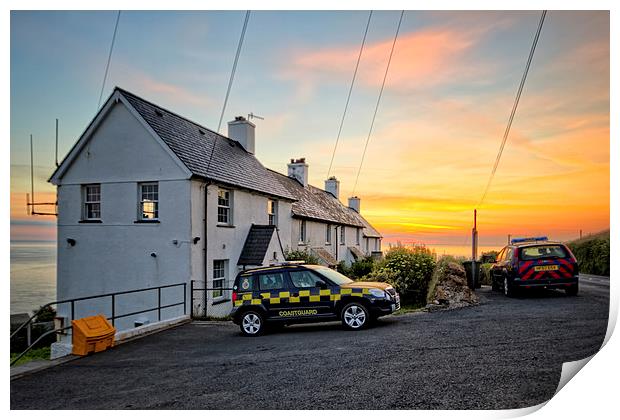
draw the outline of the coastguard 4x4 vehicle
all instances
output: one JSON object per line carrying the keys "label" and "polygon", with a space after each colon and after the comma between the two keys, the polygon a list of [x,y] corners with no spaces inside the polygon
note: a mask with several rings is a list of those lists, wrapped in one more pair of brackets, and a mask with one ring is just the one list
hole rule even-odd
{"label": "coastguard 4x4 vehicle", "polygon": [[503,290],[506,296],[513,296],[517,291],[535,288],[555,288],[564,289],[567,295],[578,295],[578,265],[574,256],[567,246],[561,243],[549,241],[547,237],[536,237],[528,238],[513,239],[510,245],[504,248],[498,255],[495,263],[490,270],[493,290]]}
{"label": "coastguard 4x4 vehicle", "polygon": [[247,336],[256,336],[262,334],[267,323],[284,325],[297,323],[331,321],[340,319],[345,328],[353,330],[361,329],[380,316],[389,314],[400,308],[400,299],[395,289],[387,283],[373,282],[356,282],[331,269],[319,265],[288,264],[252,269],[239,273],[234,283],[232,296],[233,308],[231,315],[234,323],[239,325],[242,333]]}

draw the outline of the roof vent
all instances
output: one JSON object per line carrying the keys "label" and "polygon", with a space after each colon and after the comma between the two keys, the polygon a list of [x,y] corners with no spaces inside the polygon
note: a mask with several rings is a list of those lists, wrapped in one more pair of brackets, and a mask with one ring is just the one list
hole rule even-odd
{"label": "roof vent", "polygon": [[204,131],[201,129],[198,130],[201,135],[205,135],[205,131]]}
{"label": "roof vent", "polygon": [[163,115],[162,111],[158,110],[160,109],[155,109],[155,112],[157,116],[162,117],[163,117]]}

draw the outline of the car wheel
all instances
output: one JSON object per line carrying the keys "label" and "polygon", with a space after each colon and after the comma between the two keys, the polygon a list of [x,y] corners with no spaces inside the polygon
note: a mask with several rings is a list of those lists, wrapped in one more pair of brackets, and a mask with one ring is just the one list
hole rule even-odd
{"label": "car wheel", "polygon": [[343,308],[341,314],[341,319],[344,327],[351,330],[359,330],[365,327],[370,321],[370,316],[365,306],[360,303],[355,302],[347,304]]}
{"label": "car wheel", "polygon": [[578,293],[578,284],[575,284],[575,285],[567,287],[565,290],[567,295],[570,296],[576,296]]}
{"label": "car wheel", "polygon": [[263,316],[259,313],[254,311],[248,311],[243,314],[241,318],[240,327],[242,334],[246,336],[257,336],[262,334],[265,328]]}
{"label": "car wheel", "polygon": [[508,278],[506,277],[504,277],[504,295],[508,297],[512,297],[514,296],[514,292],[512,286],[508,280]]}

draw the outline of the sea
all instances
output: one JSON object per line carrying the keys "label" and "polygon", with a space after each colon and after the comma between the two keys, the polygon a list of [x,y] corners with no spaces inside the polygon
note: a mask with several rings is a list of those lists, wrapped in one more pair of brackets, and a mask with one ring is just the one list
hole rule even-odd
{"label": "sea", "polygon": [[40,241],[11,241],[10,246],[10,314],[31,313],[39,307],[49,302],[56,300],[56,242]]}
{"label": "sea", "polygon": [[[31,313],[36,309],[49,302],[56,300],[56,242],[40,241],[11,241],[10,246],[10,306],[10,313]],[[471,254],[471,247],[445,244],[426,245],[436,252],[437,257],[444,255],[466,256]],[[499,250],[504,246],[479,246],[479,254],[491,250]]]}

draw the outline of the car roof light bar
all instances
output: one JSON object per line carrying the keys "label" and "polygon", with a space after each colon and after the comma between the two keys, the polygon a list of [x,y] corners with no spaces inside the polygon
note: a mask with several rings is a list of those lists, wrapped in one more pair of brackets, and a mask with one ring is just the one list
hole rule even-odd
{"label": "car roof light bar", "polygon": [[544,236],[543,236],[538,237],[520,238],[515,238],[511,240],[511,244],[523,243],[530,242],[537,242],[548,241],[548,237]]}

